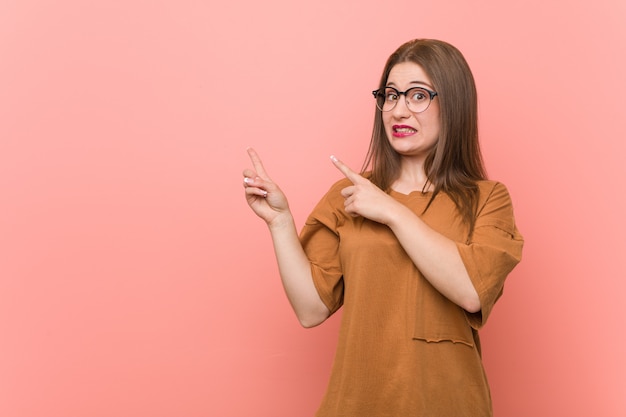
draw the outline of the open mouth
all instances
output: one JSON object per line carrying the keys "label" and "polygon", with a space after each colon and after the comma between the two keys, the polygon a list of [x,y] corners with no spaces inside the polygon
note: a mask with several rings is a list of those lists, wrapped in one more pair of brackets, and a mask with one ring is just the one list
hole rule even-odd
{"label": "open mouth", "polygon": [[394,133],[396,133],[402,135],[412,134],[417,132],[417,130],[409,126],[403,125],[394,125],[393,128]]}

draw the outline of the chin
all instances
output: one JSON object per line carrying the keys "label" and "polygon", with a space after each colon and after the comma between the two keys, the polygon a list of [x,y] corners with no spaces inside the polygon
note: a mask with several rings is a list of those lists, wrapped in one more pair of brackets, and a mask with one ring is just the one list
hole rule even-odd
{"label": "chin", "polygon": [[417,148],[405,146],[395,146],[392,143],[392,147],[398,154],[403,155],[412,155],[419,154],[424,152],[424,150]]}

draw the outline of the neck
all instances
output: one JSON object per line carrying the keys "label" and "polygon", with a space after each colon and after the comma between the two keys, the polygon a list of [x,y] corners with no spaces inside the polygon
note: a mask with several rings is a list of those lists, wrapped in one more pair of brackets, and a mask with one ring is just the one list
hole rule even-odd
{"label": "neck", "polygon": [[407,193],[415,191],[432,191],[432,184],[428,183],[428,179],[424,170],[423,160],[419,160],[411,159],[412,160],[403,159],[401,164],[400,173],[397,179],[393,183],[391,188],[398,192]]}

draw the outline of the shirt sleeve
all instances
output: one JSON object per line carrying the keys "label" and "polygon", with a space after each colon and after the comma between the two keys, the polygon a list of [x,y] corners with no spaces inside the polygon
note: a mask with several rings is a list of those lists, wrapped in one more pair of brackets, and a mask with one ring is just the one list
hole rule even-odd
{"label": "shirt sleeve", "polygon": [[321,200],[307,219],[300,235],[300,240],[310,263],[314,283],[320,297],[332,314],[342,306],[344,289],[343,274],[339,250],[340,239],[338,229],[343,220],[343,199],[340,194],[341,189],[349,185],[339,180]]}
{"label": "shirt sleeve", "polygon": [[482,198],[472,236],[466,243],[457,243],[458,250],[474,286],[478,293],[481,303],[481,311],[474,313],[465,313],[470,325],[476,329],[481,328],[486,322],[496,302],[502,294],[505,280],[508,275],[521,259],[523,244],[523,239],[515,224],[512,202],[505,186],[500,183],[493,183],[492,188],[486,192],[486,199]]}

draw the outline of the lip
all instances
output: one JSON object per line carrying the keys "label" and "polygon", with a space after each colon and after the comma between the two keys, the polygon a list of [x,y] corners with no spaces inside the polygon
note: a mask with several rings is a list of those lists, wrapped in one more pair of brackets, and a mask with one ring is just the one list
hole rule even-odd
{"label": "lip", "polygon": [[405,125],[393,125],[392,128],[392,133],[394,137],[401,138],[411,136],[417,133],[417,129],[411,126]]}

